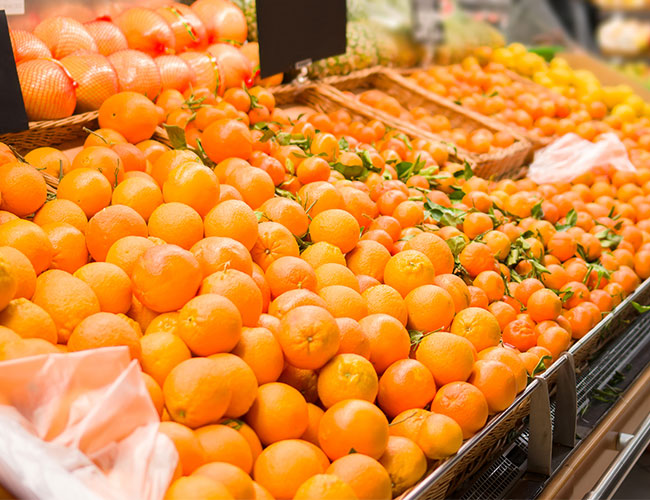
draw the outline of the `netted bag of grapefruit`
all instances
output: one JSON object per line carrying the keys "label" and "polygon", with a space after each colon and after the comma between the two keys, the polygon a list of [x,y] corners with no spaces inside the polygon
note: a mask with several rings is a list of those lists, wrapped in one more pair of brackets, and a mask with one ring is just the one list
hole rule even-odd
{"label": "netted bag of grapefruit", "polygon": [[153,57],[160,55],[174,53],[175,49],[175,39],[174,34],[170,26],[160,14],[151,9],[140,7],[134,7],[124,11],[115,18],[114,22],[124,34],[127,40],[129,48],[145,52]]}
{"label": "netted bag of grapefruit", "polygon": [[224,75],[226,88],[240,87],[244,84],[251,88],[253,81],[253,64],[239,48],[227,43],[216,43],[208,47],[207,51],[215,57],[223,71]]}
{"label": "netted bag of grapefruit", "polygon": [[96,42],[99,53],[106,56],[118,51],[128,49],[128,43],[126,38],[120,29],[115,24],[110,21],[110,18],[101,18],[85,23],[84,26]]}
{"label": "netted bag of grapefruit", "polygon": [[34,34],[45,43],[54,58],[59,59],[78,51],[98,52],[98,49],[94,39],[81,23],[72,18],[66,17],[58,16],[43,20],[34,30]]}
{"label": "netted bag of grapefruit", "polygon": [[152,57],[143,52],[137,50],[127,49],[112,54],[107,58],[113,66],[117,74],[119,85],[119,91],[131,91],[143,94],[153,100],[160,94],[162,86],[160,73],[157,66]]}
{"label": "netted bag of grapefruit", "polygon": [[76,112],[84,112],[97,110],[106,99],[118,92],[118,80],[116,72],[106,56],[94,53],[83,53],[67,56],[60,61],[68,71],[77,84],[76,93],[77,101]]}
{"label": "netted bag of grapefruit", "polygon": [[179,56],[170,55],[160,56],[154,59],[160,73],[163,90],[170,89],[175,89],[184,92],[189,86],[196,87],[196,76],[194,72],[187,62]]}
{"label": "netted bag of grapefruit", "polygon": [[51,58],[52,54],[43,41],[42,41],[33,34],[22,30],[10,30],[10,39],[12,46],[13,55],[15,63],[18,64],[25,61],[41,58]]}
{"label": "netted bag of grapefruit", "polygon": [[155,11],[164,18],[171,28],[175,37],[175,48],[177,54],[188,50],[196,50],[205,48],[208,43],[206,30],[203,24],[197,15],[193,12],[191,8],[183,4],[177,3],[172,4],[158,9]]}
{"label": "netted bag of grapefruit", "polygon": [[246,42],[248,31],[247,22],[242,10],[229,0],[198,0],[190,6],[203,23],[207,31],[208,39],[208,43],[226,42],[241,45]]}
{"label": "netted bag of grapefruit", "polygon": [[129,498],[161,500],[174,472],[178,455],[170,440],[158,432],[159,418],[150,398],[137,360],[132,360],[126,347],[112,347],[62,354],[42,355],[0,362],[0,482],[21,498],[48,498],[55,499],[78,498],[114,500]]}
{"label": "netted bag of grapefruit", "polygon": [[225,77],[221,66],[214,56],[207,52],[202,52],[188,51],[178,55],[191,67],[195,74],[196,78],[196,88],[208,88],[211,92],[215,92],[219,95],[223,95],[225,88]]}
{"label": "netted bag of grapefruit", "polygon": [[30,121],[61,119],[72,115],[76,105],[76,90],[77,84],[70,74],[60,62],[52,59],[35,59],[23,62],[17,66],[17,70],[26,113]]}

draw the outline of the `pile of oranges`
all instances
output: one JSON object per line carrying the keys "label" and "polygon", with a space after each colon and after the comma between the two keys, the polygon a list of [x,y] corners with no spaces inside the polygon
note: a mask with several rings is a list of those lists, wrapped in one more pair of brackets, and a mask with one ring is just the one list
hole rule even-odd
{"label": "pile of oranges", "polygon": [[[588,331],[650,275],[650,168],[631,173],[601,168],[565,184],[537,185],[528,179],[491,181],[474,176],[470,166],[452,162],[441,144],[406,137],[376,121],[360,122],[343,109],[329,113],[276,108],[272,92],[257,88],[227,90],[222,98],[204,89],[163,92],[155,104],[137,93],[119,93],[105,101],[99,112],[100,129],[92,133],[74,159],[53,148],[38,148],[22,158],[0,145],[0,360],[122,345],[139,361],[153,402],[161,417],[160,431],[174,442],[180,459],[166,498],[273,499],[391,499],[416,484],[436,461],[451,456],[495,414],[506,409],[529,381]],[[178,150],[149,138],[162,120]],[[60,178],[56,196],[50,196],[40,170]]]}
{"label": "pile of oranges", "polygon": [[394,117],[417,126],[424,131],[433,133],[442,139],[473,153],[484,154],[507,148],[515,142],[514,136],[507,130],[493,132],[484,127],[479,127],[471,131],[461,127],[453,128],[449,118],[443,114],[434,114],[422,107],[413,107],[407,110],[396,98],[376,89],[373,89],[356,94],[352,93],[346,93],[351,97],[359,99],[362,103],[387,113]]}

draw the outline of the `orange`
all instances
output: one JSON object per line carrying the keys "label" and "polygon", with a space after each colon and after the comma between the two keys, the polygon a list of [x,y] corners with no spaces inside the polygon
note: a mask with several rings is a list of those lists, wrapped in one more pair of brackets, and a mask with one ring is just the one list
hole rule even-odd
{"label": "orange", "polygon": [[0,345],[0,360],[9,360],[45,354],[56,354],[61,352],[56,346],[45,340],[38,338],[31,338],[27,339],[21,339],[10,341]]}
{"label": "orange", "polygon": [[503,279],[496,271],[483,271],[477,275],[473,282],[473,285],[483,290],[487,295],[489,302],[493,302],[502,298],[505,292],[505,284]]}
{"label": "orange", "polygon": [[183,361],[191,358],[191,354],[189,350],[182,340],[177,336],[170,332],[159,331],[152,333],[148,333],[140,338],[141,354],[141,364],[143,371],[151,376],[162,386],[167,376],[172,369]]}
{"label": "orange", "polygon": [[384,467],[375,459],[358,453],[352,453],[341,457],[334,461],[327,469],[327,473],[338,477],[347,483],[352,489],[359,500],[388,500],[392,498],[391,489],[391,479]]}
{"label": "orange", "polygon": [[493,347],[484,350],[478,353],[479,360],[492,360],[501,362],[510,368],[515,377],[516,387],[517,393],[521,392],[526,386],[527,380],[525,367],[518,355],[516,350],[502,347]]}
{"label": "orange", "polygon": [[47,196],[47,186],[43,177],[33,166],[17,161],[1,164],[0,167],[0,209],[8,211],[20,217],[26,216],[35,212],[46,202]]}
{"label": "orange", "polygon": [[488,407],[486,399],[480,390],[474,386],[468,383],[459,381],[450,383],[440,387],[435,397],[431,406],[432,412],[442,414],[452,418],[461,427],[464,439],[469,438],[484,426],[487,420],[488,414]]}
{"label": "orange", "polygon": [[529,298],[527,304],[527,312],[535,322],[540,322],[546,320],[553,320],[558,317],[562,310],[562,301],[555,293],[547,289],[535,291]]}
{"label": "orange", "polygon": [[177,246],[164,244],[154,246],[146,250],[136,262],[131,275],[134,295],[143,305],[157,312],[167,312],[180,309],[185,303],[195,296],[201,282],[201,272],[199,264],[191,253]]}
{"label": "orange", "polygon": [[21,252],[31,263],[37,276],[50,266],[54,251],[46,233],[38,226],[32,222],[21,219],[15,219],[0,225],[0,246],[5,246],[12,247]]}
{"label": "orange", "polygon": [[209,168],[199,163],[187,162],[178,166],[171,170],[162,187],[163,196],[166,203],[175,202],[183,203],[189,206],[198,212],[202,218],[218,203],[219,195],[219,181],[213,171]]}
{"label": "orange", "polygon": [[12,298],[24,298],[31,299],[36,286],[36,274],[30,260],[20,251],[10,246],[0,246],[0,261],[6,262],[8,272],[14,276],[16,284],[16,290]]}
{"label": "orange", "polygon": [[423,409],[413,409],[411,410],[406,410],[395,417],[391,422],[389,430],[391,436],[398,436],[405,437],[413,441],[417,441],[417,436],[421,427],[423,422],[431,412]]}
{"label": "orange", "polygon": [[497,230],[487,232],[482,240],[492,251],[496,259],[503,261],[507,257],[510,252],[511,246],[511,242],[507,235]]}
{"label": "orange", "polygon": [[371,240],[361,240],[356,245],[346,256],[347,266],[354,274],[370,276],[379,281],[384,281],[384,272],[387,264],[391,258],[390,253],[382,244]]}
{"label": "orange", "polygon": [[206,462],[223,462],[231,464],[240,468],[246,473],[250,473],[253,463],[251,448],[245,438],[236,430],[226,425],[206,425],[195,430],[195,433],[205,451]]}
{"label": "orange", "polygon": [[10,271],[9,264],[7,261],[0,260],[0,310],[5,308],[14,297],[17,290],[17,283],[16,276]]}
{"label": "orange", "polygon": [[[565,329],[558,327],[553,327],[541,333],[537,339],[537,345],[545,348],[550,351],[554,362],[559,357],[561,353],[568,349],[570,344],[572,335],[568,333]],[[581,326],[573,334],[573,338],[579,338],[587,333],[592,327],[591,319],[585,310],[579,308],[575,308],[567,313],[567,315],[572,327]],[[575,315],[578,317],[571,318]]]}
{"label": "orange", "polygon": [[305,441],[292,439],[275,443],[264,449],[255,463],[253,476],[256,482],[266,489],[277,499],[292,499],[302,483],[311,477],[325,472],[325,468],[317,449]]}
{"label": "orange", "polygon": [[243,325],[250,327],[256,326],[263,307],[263,300],[262,293],[252,277],[240,271],[233,269],[228,269],[213,273],[203,280],[199,293],[202,294],[216,294],[227,298],[236,306],[240,313]]}
{"label": "orange", "polygon": [[200,161],[198,156],[193,152],[189,150],[165,150],[154,159],[149,159],[151,166],[147,168],[146,172],[152,177],[161,189],[173,169],[188,162],[197,163]]}
{"label": "orange", "polygon": [[307,232],[310,221],[304,209],[295,201],[279,197],[275,197],[266,201],[259,207],[259,211],[263,213],[263,220],[267,219],[281,224],[285,227],[295,236],[302,236]]}
{"label": "orange", "polygon": [[514,374],[507,365],[497,361],[487,360],[480,360],[475,363],[473,372],[468,381],[482,392],[487,402],[490,413],[496,413],[504,410],[510,406],[516,397],[516,386]]}
{"label": "orange", "polygon": [[242,322],[240,312],[233,303],[225,297],[214,294],[206,294],[195,297],[187,302],[180,311],[177,326],[174,333],[179,336],[194,354],[201,356],[207,356],[218,353],[231,351],[238,342],[241,334]]}
{"label": "orange", "polygon": [[55,199],[45,203],[34,216],[33,222],[42,227],[46,224],[56,222],[64,222],[73,226],[84,234],[87,224],[87,218],[82,209],[70,200],[60,199]]}
{"label": "orange", "polygon": [[323,211],[314,216],[310,226],[310,234],[313,242],[325,241],[338,247],[343,253],[347,253],[354,248],[359,239],[360,228],[358,223],[351,214],[339,209],[332,209]]}
{"label": "orange", "polygon": [[387,285],[382,284],[369,288],[361,294],[366,299],[368,314],[376,314],[380,313],[392,316],[406,326],[408,316],[408,312],[406,304],[404,300],[398,292],[393,288]]}
{"label": "orange", "polygon": [[41,147],[30,150],[24,157],[25,161],[41,172],[46,173],[58,179],[68,172],[71,168],[71,163],[67,156],[60,150],[50,147]]}
{"label": "orange", "polygon": [[314,218],[322,212],[331,209],[342,209],[344,206],[343,198],[338,189],[328,182],[320,181],[316,181],[305,185],[300,188],[298,195],[308,215]]}
{"label": "orange", "polygon": [[391,482],[393,497],[397,497],[409,488],[417,483],[424,475],[427,469],[427,461],[423,452],[417,444],[410,439],[399,436],[389,436],[387,447],[379,461],[389,475]]}
{"label": "orange", "polygon": [[154,132],[159,120],[158,112],[155,105],[143,95],[133,92],[121,92],[106,99],[100,107],[98,119],[100,127],[112,129],[123,135],[127,141],[134,144],[150,138]]}
{"label": "orange", "polygon": [[166,408],[173,420],[193,428],[199,427],[216,421],[223,416],[229,405],[232,393],[230,381],[218,362],[205,358],[193,358],[181,362],[173,368],[166,377],[163,387]]}
{"label": "orange", "polygon": [[260,168],[252,167],[246,167],[232,170],[227,176],[225,182],[229,185],[233,186],[242,196],[245,202],[253,209],[259,209],[267,200],[272,199],[275,193],[275,188],[273,180],[269,174]]}
{"label": "orange", "polygon": [[492,252],[485,243],[471,242],[462,250],[459,256],[460,263],[465,269],[469,273],[470,277],[474,278],[484,271],[493,270],[495,262]]}
{"label": "orange", "polygon": [[234,498],[225,486],[205,476],[199,475],[195,476],[181,477],[172,482],[165,495],[164,500],[185,500],[189,498],[200,498],[206,500],[233,500]]}
{"label": "orange", "polygon": [[384,279],[385,283],[395,289],[404,297],[413,290],[424,285],[432,285],[435,277],[435,272],[430,260],[421,252],[414,250],[404,250],[391,257],[386,264],[384,271]]}
{"label": "orange", "polygon": [[340,340],[340,333],[334,317],[324,308],[310,305],[304,305],[291,310],[282,318],[278,339],[287,361],[298,368],[309,369],[317,369],[323,366],[338,351]]}
{"label": "orange", "polygon": [[171,421],[169,422],[161,422],[159,428],[159,432],[170,438],[174,445],[179,455],[179,459],[182,469],[183,475],[187,475],[191,474],[198,468],[206,462],[205,453],[194,431],[184,425]]}
{"label": "orange", "polygon": [[50,223],[42,226],[43,231],[46,233],[54,251],[50,268],[53,269],[60,269],[70,273],[74,272],[88,261],[88,251],[86,247],[86,240],[83,234],[76,228],[66,223]]}
{"label": "orange", "polygon": [[112,200],[112,205],[123,205],[133,209],[147,222],[154,210],[163,203],[163,196],[157,184],[151,180],[139,177],[132,177],[120,182],[113,191]]}
{"label": "orange", "polygon": [[340,342],[337,354],[347,354],[345,353],[357,354],[367,359],[370,357],[370,342],[361,328],[358,322],[350,318],[335,318],[340,332]]}
{"label": "orange", "polygon": [[453,300],[450,294],[442,288],[435,285],[428,284],[414,289],[405,297],[405,301],[408,312],[408,328],[420,331],[425,333],[448,328],[454,317],[454,312],[455,308]]}
{"label": "orange", "polygon": [[378,405],[391,419],[406,410],[416,408],[423,408],[430,403],[435,395],[436,388],[433,376],[425,365],[415,359],[403,359],[391,364],[382,375],[379,381],[379,391],[377,397]]}
{"label": "orange", "polygon": [[477,351],[481,351],[485,348],[498,345],[500,338],[500,328],[497,320],[492,313],[484,309],[473,307],[461,311],[455,316],[450,329],[451,333],[467,338],[474,346]]}
{"label": "orange", "polygon": [[209,237],[198,241],[190,250],[200,264],[204,278],[215,272],[225,270],[226,268],[233,269],[243,272],[250,275],[252,272],[252,259],[247,249],[239,242],[231,238],[217,237]]}
{"label": "orange", "polygon": [[105,261],[118,266],[130,277],[137,261],[142,254],[148,249],[154,246],[154,242],[147,238],[138,236],[127,236],[114,242],[108,250]]}
{"label": "orange", "polygon": [[71,351],[76,351],[95,348],[124,345],[128,347],[132,358],[140,359],[141,355],[140,339],[140,335],[125,318],[115,314],[102,312],[91,315],[82,320],[74,329],[68,340],[68,349]]}
{"label": "orange", "polygon": [[139,236],[146,237],[148,233],[146,224],[143,218],[133,209],[122,205],[113,205],[102,210],[93,216],[89,221],[86,230],[86,241],[90,255],[97,261],[104,261],[111,245],[121,238],[128,236]]}
{"label": "orange", "polygon": [[516,319],[517,313],[515,309],[511,305],[504,301],[497,301],[492,303],[488,306],[488,310],[492,313],[497,320],[502,331],[508,324]]}
{"label": "orange", "polygon": [[243,328],[239,342],[236,347],[231,352],[240,357],[253,371],[259,384],[264,384],[276,381],[282,372],[284,365],[284,359],[282,350],[280,344],[271,332],[265,328],[258,327],[256,328]]}
{"label": "orange", "polygon": [[429,459],[438,460],[444,459],[456,453],[462,444],[463,440],[463,431],[458,423],[452,418],[444,414],[431,413],[423,422],[418,433],[416,443]]}
{"label": "orange", "polygon": [[148,221],[148,229],[151,236],[157,237],[170,244],[177,245],[186,250],[188,250],[196,243],[203,238],[204,229],[202,220],[199,214],[191,207],[182,203],[174,202],[160,204],[152,213]]}
{"label": "orange", "polygon": [[306,430],[308,423],[308,413],[307,404],[304,398],[295,388],[283,383],[274,382],[258,387],[257,396],[251,408],[246,415],[246,421],[253,428],[263,444],[267,445],[287,439],[299,438]]}
{"label": "orange", "polygon": [[319,442],[323,450],[330,459],[335,460],[350,453],[352,449],[359,453],[378,459],[384,453],[388,439],[388,421],[382,412],[373,404],[363,400],[349,399],[337,403],[328,409],[322,417],[319,429]]}
{"label": "orange", "polygon": [[113,313],[121,313],[125,314],[130,309],[132,302],[132,298],[131,283],[128,275],[120,268],[116,265],[104,262],[95,262],[84,265],[75,271],[74,276],[87,283],[95,293],[99,301],[101,311]]}
{"label": "orange", "polygon": [[135,145],[128,143],[120,143],[118,144],[114,144],[111,148],[121,159],[124,167],[125,173],[132,172],[144,172],[146,168],[146,158],[143,152]]}
{"label": "orange", "polygon": [[318,429],[320,425],[320,421],[324,412],[320,407],[308,402],[308,425],[306,430],[301,437],[301,439],[305,440],[317,446],[319,445],[318,440]]}
{"label": "orange", "polygon": [[252,272],[251,276],[258,287],[262,294],[263,303],[262,308],[263,313],[268,312],[268,308],[271,300],[271,293],[270,288],[267,282],[263,271],[258,264],[253,264]]}
{"label": "orange", "polygon": [[29,338],[40,338],[53,344],[57,344],[57,331],[55,323],[47,312],[37,305],[24,298],[18,298],[10,301],[6,307],[0,313],[0,325],[11,330],[24,339]]}
{"label": "orange", "polygon": [[311,266],[303,260],[297,257],[287,256],[279,258],[271,263],[266,270],[265,275],[266,280],[270,288],[272,297],[274,298],[290,290],[297,289],[304,289],[316,291],[317,287],[317,283],[316,274]]}
{"label": "orange", "polygon": [[62,270],[50,270],[40,275],[36,281],[36,288],[32,300],[37,305],[43,308],[53,319],[57,328],[58,340],[64,344],[81,321],[90,316],[100,312],[99,302],[91,287],[81,280],[72,276]]}
{"label": "orange", "polygon": [[535,292],[544,288],[544,285],[538,280],[534,278],[527,278],[522,281],[518,285],[512,294],[522,305],[526,306],[528,302],[530,296]]}
{"label": "orange", "polygon": [[336,476],[328,474],[318,474],[305,481],[298,489],[294,497],[295,500],[310,500],[316,498],[327,500],[357,500],[357,497],[351,487],[345,482]]}
{"label": "orange", "polygon": [[202,465],[193,472],[193,476],[204,476],[214,480],[225,486],[235,500],[244,500],[254,498],[255,494],[252,479],[240,468],[228,463],[222,462],[213,462]]}
{"label": "orange", "polygon": [[368,312],[367,307],[366,300],[357,292],[348,287],[339,285],[333,285],[322,288],[318,293],[325,301],[328,309],[335,318],[347,317],[352,319],[359,320],[366,316]]}
{"label": "orange", "polygon": [[433,265],[437,275],[444,274],[449,274],[453,272],[454,266],[454,257],[447,243],[441,238],[434,234],[425,232],[417,235],[406,242],[404,246],[404,250],[418,250],[427,256]]}
{"label": "orange", "polygon": [[282,257],[299,257],[299,248],[295,238],[287,228],[280,224],[275,222],[261,222],[257,228],[258,234],[257,239],[251,251],[251,255],[256,264],[260,266],[262,270],[266,271],[271,264]]}
{"label": "orange", "polygon": [[220,203],[211,210],[205,217],[204,221],[205,237],[213,236],[230,237],[240,242],[250,251],[255,244],[258,236],[257,227],[257,219],[254,212],[247,204],[242,201],[236,200],[228,200]]}
{"label": "orange", "polygon": [[227,158],[234,157],[246,160],[250,158],[252,151],[252,136],[247,126],[239,121],[228,119],[216,120],[203,131],[202,138],[202,143],[207,155],[213,162],[218,163]]}
{"label": "orange", "polygon": [[424,336],[416,350],[416,359],[424,364],[432,372],[437,387],[456,381],[465,381],[470,375],[474,366],[475,351],[472,345],[466,338],[446,332],[438,332]]}
{"label": "orange", "polygon": [[400,322],[393,317],[388,315],[382,313],[369,315],[359,321],[359,324],[363,332],[370,342],[370,355],[369,359],[378,374],[382,373],[393,363],[398,360],[408,358],[410,347],[410,338],[408,332]]}
{"label": "orange", "polygon": [[575,255],[577,248],[577,244],[573,236],[572,236],[566,232],[557,232],[552,236],[547,245],[547,252],[556,257],[563,262],[569,259]]}
{"label": "orange", "polygon": [[344,266],[346,265],[346,261],[345,257],[339,248],[329,243],[323,241],[312,244],[305,249],[300,256],[315,269],[317,269],[322,265],[330,263],[336,263]]}
{"label": "orange", "polygon": [[348,399],[359,399],[374,402],[378,389],[378,380],[377,375],[371,363],[361,356],[354,354],[340,354],[331,359],[320,371],[318,377],[318,395],[321,402],[326,409],[341,401]]}
{"label": "orange", "polygon": [[163,332],[175,334],[180,313],[177,311],[169,312],[156,315],[148,324],[144,332],[145,335],[158,332]]}
{"label": "orange", "polygon": [[84,168],[95,169],[106,177],[112,187],[115,188],[124,178],[124,167],[120,157],[110,148],[106,146],[88,146],[81,150],[75,157],[72,163],[72,170]]}
{"label": "orange", "polygon": [[359,293],[359,283],[352,271],[343,265],[332,263],[327,263],[315,269],[317,284],[317,289],[319,290],[325,287],[336,285],[341,286],[345,286]]}
{"label": "orange", "polygon": [[[107,146],[111,147],[117,144],[124,144],[128,142],[121,133],[109,128],[100,128],[89,133],[84,142],[84,147],[95,146]],[[162,144],[158,143],[162,146]]]}
{"label": "orange", "polygon": [[228,418],[224,418],[219,423],[230,427],[238,431],[247,442],[251,450],[253,458],[254,462],[262,451],[262,446],[260,441],[253,429],[241,420]]}

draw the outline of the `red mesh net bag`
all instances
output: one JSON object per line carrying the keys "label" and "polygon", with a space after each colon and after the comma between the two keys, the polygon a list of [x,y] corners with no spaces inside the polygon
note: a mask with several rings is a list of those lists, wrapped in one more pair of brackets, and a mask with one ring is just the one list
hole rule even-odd
{"label": "red mesh net bag", "polygon": [[213,55],[218,62],[223,71],[226,88],[239,87],[244,83],[248,86],[252,86],[252,62],[237,48],[232,45],[223,43],[218,43],[208,47],[207,51]]}
{"label": "red mesh net bag", "polygon": [[86,53],[84,54],[75,54],[65,57],[60,61],[68,71],[77,84],[76,92],[77,102],[76,111],[83,112],[97,110],[106,99],[118,92],[118,81],[116,72],[106,56],[94,53]]}
{"label": "red mesh net bag", "polygon": [[191,85],[196,86],[196,77],[194,72],[186,61],[178,56],[170,55],[160,56],[154,59],[160,73],[163,90],[170,89],[175,89],[183,92]]}
{"label": "red mesh net bag", "polygon": [[240,45],[246,41],[248,32],[246,19],[241,9],[228,0],[198,0],[192,4],[191,8],[202,21],[207,31],[209,43],[224,42],[234,42]]}
{"label": "red mesh net bag", "polygon": [[10,37],[14,59],[16,64],[29,60],[41,58],[51,58],[52,56],[50,51],[42,40],[31,33],[23,30],[10,30]]}
{"label": "red mesh net bag", "polygon": [[117,74],[120,91],[131,91],[141,93],[147,96],[149,99],[154,100],[161,91],[161,77],[157,66],[153,59],[148,55],[142,52],[135,50],[128,49],[111,54],[108,59],[113,66]]}
{"label": "red mesh net bag", "polygon": [[126,38],[120,29],[116,25],[109,21],[100,19],[83,24],[87,30],[94,39],[97,45],[99,53],[106,56],[118,51],[128,49],[128,44]]}
{"label": "red mesh net bag", "polygon": [[153,57],[161,55],[174,53],[175,45],[175,39],[173,31],[162,16],[150,9],[138,7],[134,7],[126,10],[115,18],[115,23],[124,34],[127,40],[129,48],[145,52]]}
{"label": "red mesh net bag", "polygon": [[156,12],[164,18],[171,28],[175,37],[175,49],[178,54],[187,50],[195,50],[207,47],[207,35],[206,30],[198,16],[187,6],[183,4],[175,3],[168,6],[159,8]]}
{"label": "red mesh net bag", "polygon": [[194,72],[196,79],[195,87],[200,88],[206,88],[221,95],[225,90],[225,82],[222,70],[217,60],[209,52],[199,52],[189,51],[178,55],[187,62]]}
{"label": "red mesh net bag", "polygon": [[76,83],[60,62],[49,59],[34,59],[22,63],[17,66],[17,71],[20,83],[26,112],[30,121],[65,118],[73,114],[76,103],[75,89]]}
{"label": "red mesh net bag", "polygon": [[98,48],[93,38],[81,23],[71,18],[58,16],[46,19],[34,28],[34,34],[45,43],[54,58],[59,59],[78,51],[98,52]]}

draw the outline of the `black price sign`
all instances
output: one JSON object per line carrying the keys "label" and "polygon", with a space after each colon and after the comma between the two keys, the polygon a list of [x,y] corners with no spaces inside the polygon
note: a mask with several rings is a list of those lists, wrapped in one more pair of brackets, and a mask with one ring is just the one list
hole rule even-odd
{"label": "black price sign", "polygon": [[256,5],[260,54],[261,77],[265,78],[274,74],[297,69],[313,61],[345,53],[347,48],[346,31],[346,0],[257,0]]}
{"label": "black price sign", "polygon": [[0,10],[0,133],[9,133],[23,131],[29,128],[27,116],[25,111],[24,104],[14,59],[6,14],[4,10]]}
{"label": "black price sign", "polygon": [[441,17],[440,0],[411,0],[412,4],[413,37],[416,42],[427,45],[433,45],[441,43],[444,37],[444,29]]}

